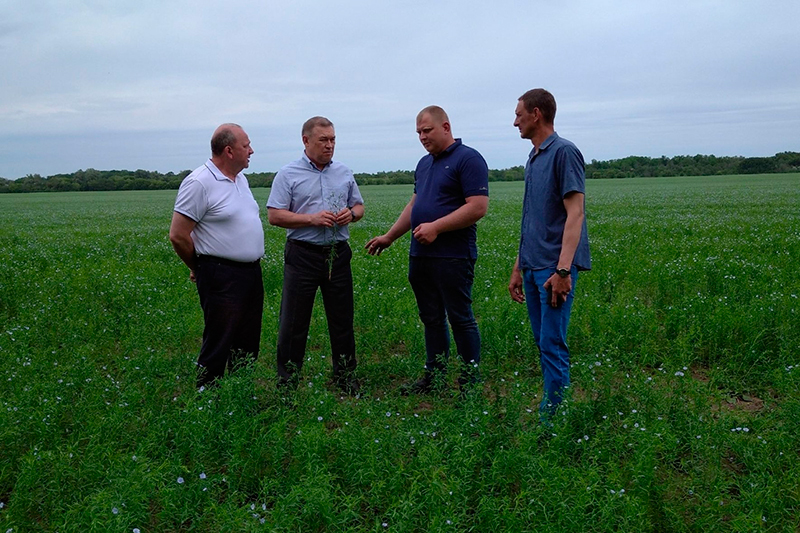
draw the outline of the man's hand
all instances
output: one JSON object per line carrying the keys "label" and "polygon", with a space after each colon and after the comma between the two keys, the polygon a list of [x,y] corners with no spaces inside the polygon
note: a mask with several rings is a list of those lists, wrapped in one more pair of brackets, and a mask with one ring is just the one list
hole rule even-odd
{"label": "man's hand", "polygon": [[428,245],[434,242],[438,236],[439,233],[433,223],[422,223],[413,229],[413,237],[419,242],[424,245]]}
{"label": "man's hand", "polygon": [[365,248],[368,254],[373,255],[380,255],[382,251],[391,246],[393,241],[386,235],[381,235],[383,236],[374,237],[366,243]]}
{"label": "man's hand", "polygon": [[333,225],[337,223],[337,215],[332,212],[327,210],[324,210],[310,215],[310,225],[318,227],[333,227]]}
{"label": "man's hand", "polygon": [[354,219],[351,208],[344,208],[337,213],[336,213],[335,217],[335,221],[336,225],[340,226],[344,226],[354,221]]}
{"label": "man's hand", "polygon": [[547,289],[551,296],[549,304],[553,307],[559,307],[564,302],[565,302],[572,286],[572,280],[571,275],[563,278],[556,273],[553,273],[544,284],[545,289]]}
{"label": "man's hand", "polygon": [[515,266],[512,272],[508,288],[512,300],[518,303],[525,303],[525,295],[523,285],[523,279],[520,270]]}

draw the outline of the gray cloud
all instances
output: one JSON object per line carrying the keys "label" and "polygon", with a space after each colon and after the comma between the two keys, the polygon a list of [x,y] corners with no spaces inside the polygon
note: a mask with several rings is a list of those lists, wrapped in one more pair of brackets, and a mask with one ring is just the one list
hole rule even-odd
{"label": "gray cloud", "polygon": [[352,0],[335,3],[312,0],[223,4],[209,0],[164,2],[144,0],[62,2],[37,0],[0,5],[0,67],[4,74],[0,90],[0,176],[14,178],[30,173],[51,174],[86,168],[140,168],[164,171],[194,168],[208,155],[208,137],[218,123],[234,120],[246,127],[255,147],[251,171],[275,170],[300,152],[299,125],[311,115],[324,114],[337,123],[337,157],[359,172],[411,168],[424,152],[414,137],[414,116],[419,109],[434,102],[448,109],[456,134],[483,152],[493,169],[521,164],[530,147],[511,126],[516,98],[529,87],[547,86],[558,99],[557,130],[578,144],[588,160],[640,155],[654,156],[705,153],[721,155],[770,155],[783,150],[800,150],[800,37],[793,22],[800,17],[800,4],[770,0],[757,5],[716,1],[684,2],[588,2],[552,3],[506,0],[491,3],[458,1],[387,3]]}

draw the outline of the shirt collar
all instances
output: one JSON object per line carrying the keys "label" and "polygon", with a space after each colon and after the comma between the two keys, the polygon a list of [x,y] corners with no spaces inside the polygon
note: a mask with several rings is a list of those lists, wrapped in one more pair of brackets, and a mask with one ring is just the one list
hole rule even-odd
{"label": "shirt collar", "polygon": [[206,164],[206,166],[218,182],[219,181],[229,181],[234,182],[222,173],[216,166],[210,158]]}
{"label": "shirt collar", "polygon": [[[558,135],[555,131],[545,139],[538,148],[539,153],[540,152],[547,149],[547,148],[560,137]],[[537,148],[535,145],[531,150],[529,158],[533,158],[533,157],[537,152]]]}
{"label": "shirt collar", "polygon": [[435,156],[433,157],[436,158],[442,157],[451,153],[459,146],[463,143],[461,138],[456,138],[458,139],[454,139],[454,143],[453,143],[441,152]]}

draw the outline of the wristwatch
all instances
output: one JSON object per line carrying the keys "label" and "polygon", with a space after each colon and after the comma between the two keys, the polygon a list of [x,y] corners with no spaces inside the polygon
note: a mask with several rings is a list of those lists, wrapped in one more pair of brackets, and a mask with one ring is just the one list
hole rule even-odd
{"label": "wristwatch", "polygon": [[348,208],[351,214],[352,218],[352,222],[355,222],[357,217],[356,216],[354,210],[350,208]]}
{"label": "wristwatch", "polygon": [[556,272],[561,278],[565,278],[569,276],[570,276],[571,272],[570,269],[564,268],[558,268],[557,267]]}

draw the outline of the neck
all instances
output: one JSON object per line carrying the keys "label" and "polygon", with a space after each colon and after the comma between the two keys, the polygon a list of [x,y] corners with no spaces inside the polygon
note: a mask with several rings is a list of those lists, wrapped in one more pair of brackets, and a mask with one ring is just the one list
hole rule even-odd
{"label": "neck", "polygon": [[446,146],[440,151],[436,153],[432,153],[433,156],[437,156],[439,155],[445,151],[455,143],[455,139],[453,138],[451,138]]}
{"label": "neck", "polygon": [[220,158],[212,157],[211,160],[214,164],[220,171],[224,175],[233,181],[235,181],[237,176],[241,169],[237,170],[226,165],[225,160]]}
{"label": "neck", "polygon": [[554,132],[554,125],[548,125],[542,127],[531,139],[532,143],[538,152],[539,148],[544,141]]}

